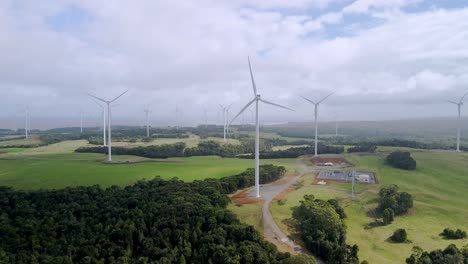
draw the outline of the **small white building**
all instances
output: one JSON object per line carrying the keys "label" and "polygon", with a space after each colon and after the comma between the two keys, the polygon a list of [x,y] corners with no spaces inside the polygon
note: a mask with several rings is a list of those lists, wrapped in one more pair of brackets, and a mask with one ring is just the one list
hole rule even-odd
{"label": "small white building", "polygon": [[360,175],[356,175],[355,178],[358,182],[362,182],[369,183],[370,181],[370,176],[366,174],[358,174]]}

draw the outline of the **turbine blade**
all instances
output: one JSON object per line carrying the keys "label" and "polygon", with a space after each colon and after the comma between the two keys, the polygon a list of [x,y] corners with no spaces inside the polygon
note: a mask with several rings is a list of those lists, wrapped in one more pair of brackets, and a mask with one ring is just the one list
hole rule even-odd
{"label": "turbine blade", "polygon": [[447,102],[458,105],[460,103],[458,103],[451,101],[447,101]]}
{"label": "turbine blade", "polygon": [[96,99],[105,103],[107,103],[107,101],[103,99],[93,95],[89,93],[87,93],[87,95]]}
{"label": "turbine blade", "polygon": [[461,104],[463,100],[468,93],[468,91],[461,97],[460,102]]}
{"label": "turbine blade", "polygon": [[104,106],[97,102],[98,101],[93,101],[94,103],[103,109],[104,107]]}
{"label": "turbine blade", "polygon": [[319,104],[335,93],[336,92],[333,92],[331,93],[318,102],[317,104]]}
{"label": "turbine blade", "polygon": [[315,104],[316,103],[311,100],[301,95],[299,96],[311,103],[315,105]]}
{"label": "turbine blade", "polygon": [[268,104],[282,108],[292,111],[296,111],[292,109],[278,104],[267,101],[263,99],[260,99],[260,101],[262,101],[264,103]]}
{"label": "turbine blade", "polygon": [[254,102],[256,102],[254,101],[258,98],[255,97],[255,98],[246,104],[239,112],[228,124],[229,125],[231,125],[237,118],[238,117]]}
{"label": "turbine blade", "polygon": [[115,101],[129,91],[130,90],[127,90],[125,91],[121,94],[115,98],[111,101],[110,100],[111,103]]}
{"label": "turbine blade", "polygon": [[248,62],[249,68],[251,79],[252,84],[253,88],[254,96],[257,96],[257,91],[255,82],[254,77],[252,71],[251,65],[249,57],[248,58]]}

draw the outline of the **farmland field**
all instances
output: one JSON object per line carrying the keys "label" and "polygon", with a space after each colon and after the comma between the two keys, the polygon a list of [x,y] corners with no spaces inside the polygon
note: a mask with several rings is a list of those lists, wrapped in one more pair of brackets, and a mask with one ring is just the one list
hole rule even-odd
{"label": "farmland field", "polygon": [[[360,249],[359,255],[361,260],[367,260],[371,263],[404,263],[405,258],[409,256],[413,246],[418,246],[426,250],[443,248],[452,243],[458,246],[468,244],[468,240],[445,240],[438,235],[446,226],[453,229],[460,228],[468,231],[468,176],[468,154],[464,153],[436,152],[425,151],[412,153],[418,164],[416,171],[405,171],[392,168],[384,164],[384,156],[369,156],[345,155],[347,159],[356,165],[356,168],[376,172],[379,181],[379,185],[358,185],[356,200],[351,200],[349,196],[351,189],[349,184],[334,182],[326,186],[311,185],[315,175],[305,175],[302,179],[304,187],[285,195],[286,201],[284,205],[273,203],[270,209],[276,221],[284,231],[288,229],[285,219],[291,218],[291,207],[297,206],[299,202],[305,194],[313,194],[316,198],[326,199],[337,198],[346,210],[347,240],[349,244],[357,244]],[[397,184],[402,191],[406,191],[414,196],[414,207],[407,215],[395,217],[395,222],[387,226],[365,229],[366,225],[374,220],[365,213],[377,206],[376,200],[380,185]],[[405,228],[412,243],[404,244],[393,244],[385,241],[396,228]]]}
{"label": "farmland field", "polygon": [[[120,156],[114,155],[114,160],[130,160],[139,162],[127,164],[109,164],[103,163],[107,156],[101,154],[81,153],[70,152],[77,147],[87,143],[84,141],[67,141],[43,147],[26,149],[3,149],[2,151],[7,153],[0,154],[0,185],[9,186],[20,189],[59,188],[82,185],[87,186],[97,184],[106,187],[113,185],[123,186],[131,184],[141,179],[151,179],[156,176],[160,176],[166,179],[177,177],[185,181],[190,181],[207,178],[218,178],[237,174],[254,165],[253,160],[246,159],[224,158],[213,156],[182,158],[174,158],[157,160],[131,156]],[[261,164],[272,164],[289,166],[289,159],[263,160]]]}

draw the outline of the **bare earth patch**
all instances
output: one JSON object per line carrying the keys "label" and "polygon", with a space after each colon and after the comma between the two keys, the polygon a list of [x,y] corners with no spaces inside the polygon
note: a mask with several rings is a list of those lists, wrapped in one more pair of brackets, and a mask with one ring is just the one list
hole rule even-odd
{"label": "bare earth patch", "polygon": [[249,191],[248,189],[240,192],[231,197],[231,200],[237,205],[251,204],[255,204],[260,201],[260,199],[249,198]]}

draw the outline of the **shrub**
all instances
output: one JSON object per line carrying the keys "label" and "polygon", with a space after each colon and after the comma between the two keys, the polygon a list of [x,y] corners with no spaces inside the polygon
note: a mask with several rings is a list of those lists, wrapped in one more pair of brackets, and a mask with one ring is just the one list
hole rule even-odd
{"label": "shrub", "polygon": [[407,241],[407,234],[405,229],[397,229],[389,239],[390,239],[390,241],[397,243],[403,243]]}
{"label": "shrub", "polygon": [[411,157],[409,152],[406,152],[396,151],[391,153],[387,156],[386,160],[391,166],[402,169],[409,170],[414,170],[416,167],[416,161]]}
{"label": "shrub", "polygon": [[447,228],[446,227],[440,235],[447,239],[462,239],[466,238],[466,232],[460,229],[454,230]]}

